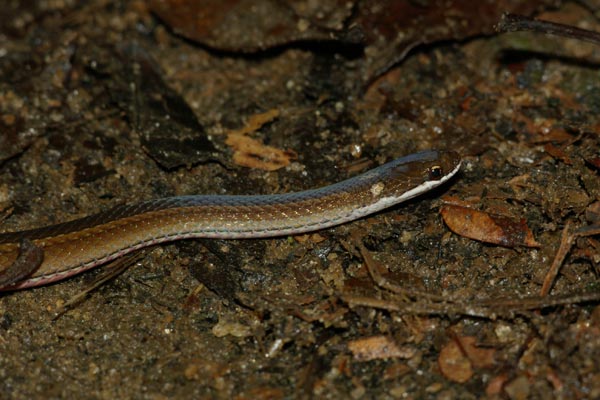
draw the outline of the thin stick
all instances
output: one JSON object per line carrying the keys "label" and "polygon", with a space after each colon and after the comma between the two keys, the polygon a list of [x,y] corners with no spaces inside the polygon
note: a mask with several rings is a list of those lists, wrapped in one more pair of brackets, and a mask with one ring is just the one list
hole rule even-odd
{"label": "thin stick", "polygon": [[500,317],[507,318],[513,318],[515,314],[529,311],[573,304],[580,304],[600,301],[600,293],[595,292],[552,297],[535,297],[516,299],[482,299],[475,300],[471,303],[466,302],[458,303],[406,303],[360,296],[346,295],[341,296],[342,301],[346,302],[351,307],[366,307],[417,315],[460,315],[483,318],[494,320]]}
{"label": "thin stick", "polygon": [[567,221],[562,233],[560,246],[556,254],[552,264],[545,277],[540,294],[542,296],[546,296],[551,289],[561,266],[573,244],[575,236],[569,232],[571,226],[570,221]]}
{"label": "thin stick", "polygon": [[596,225],[587,226],[579,229],[574,232],[569,232],[571,226],[570,221],[567,221],[561,236],[561,243],[550,268],[548,271],[544,280],[540,295],[545,297],[550,292],[557,276],[561,266],[572,247],[575,240],[579,237],[591,236],[600,234],[600,226]]}
{"label": "thin stick", "polygon": [[357,246],[364,261],[370,276],[376,285],[393,293],[414,298],[426,298],[435,301],[442,301],[446,300],[442,296],[418,290],[404,288],[391,282],[380,274],[377,263],[370,252],[369,252],[361,241],[356,241],[355,244]]}
{"label": "thin stick", "polygon": [[108,281],[119,275],[135,263],[141,260],[145,256],[147,255],[147,251],[142,250],[125,256],[125,257],[115,260],[106,267],[102,274],[101,274],[90,284],[78,293],[73,296],[63,304],[57,308],[53,320],[55,320],[62,316],[66,311],[70,309],[75,305],[79,303],[92,292]]}
{"label": "thin stick", "polygon": [[587,30],[564,24],[546,21],[538,20],[524,16],[507,13],[502,16],[500,21],[495,28],[497,32],[501,33],[521,31],[530,31],[543,33],[545,34],[571,38],[589,42],[595,44],[600,44],[600,33],[593,31]]}

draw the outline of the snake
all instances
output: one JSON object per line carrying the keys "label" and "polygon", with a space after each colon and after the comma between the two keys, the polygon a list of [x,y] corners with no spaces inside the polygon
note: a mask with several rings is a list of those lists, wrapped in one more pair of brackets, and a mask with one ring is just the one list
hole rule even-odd
{"label": "snake", "polygon": [[177,240],[197,238],[232,239],[267,238],[302,234],[327,228],[353,221],[383,210],[422,194],[446,182],[460,170],[461,158],[455,151],[427,150],[401,157],[348,179],[324,187],[295,192],[261,195],[189,195],[152,199],[132,204],[120,205],[100,213],[53,225],[20,231],[0,233],[0,290],[15,290],[45,285],[65,279],[109,262],[144,247]]}

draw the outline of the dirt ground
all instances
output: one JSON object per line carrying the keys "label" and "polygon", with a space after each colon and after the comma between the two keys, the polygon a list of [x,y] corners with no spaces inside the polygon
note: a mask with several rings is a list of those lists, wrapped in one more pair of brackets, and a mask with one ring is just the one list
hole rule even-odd
{"label": "dirt ground", "polygon": [[[139,200],[186,194],[260,194],[288,192],[328,185],[397,157],[430,148],[453,149],[464,157],[461,172],[443,187],[372,217],[313,234],[264,240],[186,240],[143,250],[127,269],[84,295],[110,268],[100,268],[53,285],[0,294],[0,398],[233,398],[237,399],[338,398],[511,398],[600,398],[600,45],[531,33],[493,34],[489,25],[450,34],[432,23],[430,35],[392,45],[372,33],[392,31],[391,23],[361,2],[289,2],[296,7],[283,28],[267,24],[280,17],[241,12],[239,22],[232,15],[248,2],[205,2],[213,26],[191,18],[200,32],[190,32],[176,1],[12,1],[0,14],[0,230],[15,231],[66,221]],[[533,16],[600,31],[596,2],[539,2]],[[435,15],[440,2],[414,1],[405,6]],[[321,24],[296,16],[303,7],[318,16]],[[352,19],[372,29],[357,36]],[[392,1],[371,3],[389,7]]]}

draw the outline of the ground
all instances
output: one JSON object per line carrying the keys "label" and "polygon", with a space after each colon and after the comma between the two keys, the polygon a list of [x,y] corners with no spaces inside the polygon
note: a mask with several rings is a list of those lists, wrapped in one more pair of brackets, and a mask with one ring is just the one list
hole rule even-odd
{"label": "ground", "polygon": [[[300,17],[284,28],[258,23],[221,23],[193,35],[163,2],[95,0],[82,4],[67,1],[11,3],[1,18],[0,55],[0,214],[2,231],[23,230],[73,219],[139,200],[186,194],[256,194],[281,193],[328,185],[405,154],[431,148],[452,149],[463,156],[462,171],[446,185],[412,201],[360,221],[308,235],[264,240],[189,240],[147,249],[127,269],[75,301],[70,301],[108,271],[104,267],[52,285],[0,294],[0,393],[9,398],[449,398],[600,398],[600,243],[597,239],[599,220],[600,46],[534,33],[493,34],[491,26],[386,47],[372,29],[360,38],[347,20],[367,21],[361,3],[325,4],[319,30]],[[591,2],[540,4],[535,16],[600,31],[600,25]],[[373,17],[368,22],[384,33],[389,21]],[[436,2],[407,2],[417,9],[435,9]],[[320,13],[299,8],[313,3],[297,2],[295,12]],[[233,6],[218,16],[224,21],[236,11]]]}

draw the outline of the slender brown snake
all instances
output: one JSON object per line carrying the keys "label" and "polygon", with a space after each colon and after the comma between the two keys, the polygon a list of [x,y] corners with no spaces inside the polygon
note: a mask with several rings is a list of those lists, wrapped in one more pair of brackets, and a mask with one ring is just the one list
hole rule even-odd
{"label": "slender brown snake", "polygon": [[110,261],[146,246],[187,238],[211,238],[232,239],[273,237],[298,234],[318,230],[348,222],[382,210],[412,198],[442,184],[458,172],[462,160],[456,152],[430,150],[402,157],[347,180],[321,188],[285,194],[236,196],[224,195],[197,195],[162,198],[129,205],[118,206],[105,212],[63,223],[35,229],[0,234],[0,286],[0,290],[12,290],[38,286],[61,280]]}

